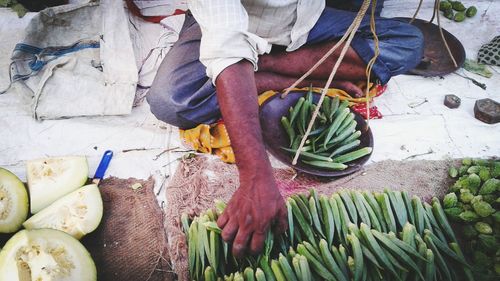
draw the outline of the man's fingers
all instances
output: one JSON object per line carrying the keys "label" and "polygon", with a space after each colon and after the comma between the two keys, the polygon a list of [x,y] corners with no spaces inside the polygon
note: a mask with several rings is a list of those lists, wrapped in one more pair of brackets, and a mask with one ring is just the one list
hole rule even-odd
{"label": "man's fingers", "polygon": [[248,247],[248,243],[251,236],[251,234],[247,229],[249,228],[239,228],[238,232],[233,242],[232,249],[233,254],[234,256],[239,258],[243,257]]}
{"label": "man's fingers", "polygon": [[254,232],[252,236],[252,239],[250,243],[250,251],[252,255],[257,255],[261,253],[264,246],[264,243],[266,238],[266,234],[264,233]]}
{"label": "man's fingers", "polygon": [[224,240],[224,241],[229,242],[233,241],[233,240],[236,235],[238,231],[238,223],[236,219],[232,219],[225,225],[222,231],[221,235]]}
{"label": "man's fingers", "polygon": [[229,216],[227,211],[224,211],[222,215],[217,219],[217,224],[219,228],[224,229],[225,226],[229,220]]}
{"label": "man's fingers", "polygon": [[283,207],[284,208],[280,208],[276,218],[275,223],[273,227],[273,232],[276,234],[282,234],[287,230],[288,226],[287,212],[285,208]]}

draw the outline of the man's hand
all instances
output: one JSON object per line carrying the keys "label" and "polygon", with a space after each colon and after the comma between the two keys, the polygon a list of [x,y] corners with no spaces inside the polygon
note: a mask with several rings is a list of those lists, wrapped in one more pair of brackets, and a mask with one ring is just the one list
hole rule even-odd
{"label": "man's hand", "polygon": [[240,186],[231,199],[223,214],[219,218],[217,222],[219,227],[223,228],[222,237],[225,241],[233,241],[232,247],[233,255],[237,257],[241,257],[248,252],[255,255],[262,251],[267,232],[271,227],[276,234],[281,234],[287,229],[287,213],[283,199],[275,183],[273,176],[263,176],[262,174],[255,177],[240,177]]}
{"label": "man's hand", "polygon": [[239,258],[249,249],[251,253],[256,254],[262,250],[267,230],[274,224],[277,231],[285,231],[287,223],[285,205],[274,180],[271,166],[263,142],[260,124],[257,97],[257,92],[252,64],[245,60],[228,67],[221,72],[216,80],[217,95],[223,118],[229,134],[240,176],[240,186],[230,201],[224,213],[218,220],[218,225],[223,229],[222,236],[225,241],[229,242],[233,241],[233,254]]}

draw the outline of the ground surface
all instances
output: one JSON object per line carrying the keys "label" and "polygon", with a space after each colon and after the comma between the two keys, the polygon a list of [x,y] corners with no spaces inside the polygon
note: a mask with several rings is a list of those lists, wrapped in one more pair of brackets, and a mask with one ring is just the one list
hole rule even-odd
{"label": "ground surface", "polygon": [[[32,119],[28,100],[24,100],[12,92],[0,96],[0,166],[8,168],[25,179],[24,162],[30,159],[48,156],[78,154],[85,155],[89,158],[90,171],[94,171],[103,152],[111,148],[116,154],[106,175],[124,178],[133,177],[147,179],[152,173],[157,180],[157,190],[169,175],[173,174],[177,165],[175,160],[185,152],[169,152],[158,155],[168,148],[182,147],[179,140],[177,129],[157,120],[149,111],[149,107],[145,102],[134,108],[130,116],[83,118],[38,122]],[[496,67],[492,78],[488,79],[458,70],[488,85],[486,92],[454,73],[442,78],[426,78],[411,76],[398,76],[389,82],[388,91],[375,101],[385,118],[370,122],[375,138],[375,150],[370,161],[414,159],[439,159],[469,157],[487,157],[500,155],[500,125],[487,125],[473,118],[473,107],[475,100],[487,97],[500,101],[500,68]],[[478,8],[478,16],[459,24],[443,19],[443,26],[461,40],[469,58],[475,59],[479,47],[500,33],[500,2],[493,0],[465,1],[463,3],[474,3]],[[159,61],[166,51],[178,28],[180,19],[170,19],[162,26],[145,24],[135,20],[131,31],[137,52],[137,61],[142,62],[151,48],[158,44],[167,47],[153,53],[154,59],[143,78],[145,84],[154,74],[154,62]],[[10,10],[0,9],[0,90],[8,86],[8,69],[10,53],[16,43],[22,39],[22,31],[33,14],[19,20]],[[418,0],[387,0],[384,16],[411,16],[417,5]],[[452,110],[443,106],[443,97],[447,94],[455,94],[462,98],[462,107]],[[419,18],[430,18],[433,1],[426,0]],[[429,101],[417,107],[412,106],[425,100]]]}

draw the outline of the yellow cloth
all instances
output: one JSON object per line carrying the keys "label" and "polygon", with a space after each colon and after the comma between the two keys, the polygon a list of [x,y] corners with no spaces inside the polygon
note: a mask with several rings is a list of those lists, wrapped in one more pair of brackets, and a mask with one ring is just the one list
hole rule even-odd
{"label": "yellow cloth", "polygon": [[224,124],[220,123],[210,125],[202,124],[192,129],[184,130],[180,130],[181,139],[183,140],[196,151],[204,153],[217,154],[225,163],[234,163],[235,159],[233,151],[230,145],[230,140]]}
{"label": "yellow cloth", "polygon": [[[192,129],[184,130],[180,130],[180,136],[188,145],[198,152],[214,154],[220,157],[223,162],[230,163],[235,163],[235,158],[227,131],[223,123],[221,122],[211,125],[202,124]],[[327,91],[327,96],[333,97],[338,96],[340,100],[345,100],[349,101],[350,105],[357,103],[362,103],[366,102],[366,97],[360,98],[353,98],[346,91],[332,88]],[[259,106],[263,104],[266,100],[275,95],[281,93],[276,91],[270,90],[259,95],[258,100]],[[376,87],[372,87],[369,94],[370,101],[377,93]],[[365,88],[366,83],[361,82],[357,85],[362,89]],[[313,91],[317,92],[321,92],[322,88],[313,88]],[[301,89],[292,89],[295,90],[308,90],[308,88],[303,88]]]}

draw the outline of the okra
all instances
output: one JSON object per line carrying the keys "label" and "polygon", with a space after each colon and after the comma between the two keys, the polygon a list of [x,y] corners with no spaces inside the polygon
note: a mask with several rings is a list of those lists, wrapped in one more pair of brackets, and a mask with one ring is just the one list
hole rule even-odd
{"label": "okra", "polygon": [[363,268],[364,266],[363,259],[363,255],[360,243],[358,238],[354,235],[348,235],[347,238],[348,241],[351,245],[352,252],[354,260],[354,269],[353,273],[355,281],[360,280],[361,280]]}
{"label": "okra", "polygon": [[387,189],[384,191],[388,196],[395,214],[397,221],[401,227],[402,228],[406,223],[408,221],[407,217],[406,210],[403,200],[399,192],[395,191],[391,191]]}
{"label": "okra", "polygon": [[434,256],[437,265],[440,270],[444,275],[445,276],[441,276],[446,280],[453,280],[451,276],[451,274],[444,259],[440,254],[432,239],[431,239],[429,235],[424,235],[424,240],[429,249],[431,249],[434,254]]}
{"label": "okra", "polygon": [[257,268],[255,273],[255,277],[256,281],[266,281],[266,278],[265,273],[261,270],[263,269]]}
{"label": "okra", "polygon": [[198,248],[199,252],[199,256],[201,260],[202,270],[205,268],[205,253],[208,257],[210,252],[206,250],[209,249],[209,243],[206,230],[204,226],[203,225],[204,221],[202,216],[199,221],[198,228],[198,233],[197,237],[198,237],[200,243]]}
{"label": "okra", "polygon": [[440,228],[439,224],[438,224],[436,219],[434,216],[432,208],[427,202],[424,202],[425,215],[424,220],[427,219],[427,223],[428,225],[426,228],[430,230],[438,236],[440,240],[446,243],[447,243],[447,241],[443,233]]}
{"label": "okra", "polygon": [[400,279],[393,266],[385,254],[385,253],[377,242],[367,225],[363,223],[361,223],[360,227],[360,231],[363,238],[366,242],[369,249],[376,255],[378,260],[382,263],[385,268],[399,280],[401,280]]}
{"label": "okra", "polygon": [[216,281],[216,276],[213,268],[209,266],[205,269],[204,274],[204,280],[207,281]]}
{"label": "okra", "polygon": [[294,236],[294,231],[293,214],[292,207],[289,201],[287,199],[285,203],[286,204],[287,210],[288,227],[290,236],[290,243],[293,244],[294,242],[293,238]]}
{"label": "okra", "polygon": [[302,104],[301,109],[299,115],[298,128],[301,135],[304,135],[306,130],[307,122],[309,115],[309,109],[311,105],[307,100]]}
{"label": "okra", "polygon": [[273,274],[274,272],[274,277],[275,277],[277,281],[286,281],[286,279],[281,269],[279,262],[275,260],[272,260],[271,263],[271,267]]}
{"label": "okra", "polygon": [[366,200],[366,201],[370,206],[375,214],[377,218],[381,228],[383,232],[387,232],[387,229],[384,216],[381,208],[374,196],[371,192],[363,192],[363,196]]}
{"label": "okra", "polygon": [[395,233],[397,232],[396,222],[390,204],[387,194],[383,193],[379,193],[375,195],[375,197],[380,206],[381,207],[383,216],[389,230]]}
{"label": "okra", "polygon": [[332,99],[330,113],[329,119],[332,120],[337,111],[339,107],[340,100],[338,96],[337,96],[333,98]]}
{"label": "okra", "polygon": [[325,161],[310,161],[302,160],[302,162],[311,166],[322,168],[330,170],[345,170],[348,166],[344,164]]}
{"label": "okra", "polygon": [[361,247],[363,255],[367,258],[367,260],[374,264],[377,268],[382,269],[384,268],[380,265],[375,256],[365,245],[361,244]]}
{"label": "okra", "polygon": [[[406,242],[399,239],[396,236],[393,232],[389,232],[388,234],[381,234],[384,236],[388,239],[394,244],[409,255],[416,259],[425,260],[416,250],[416,249],[411,246],[411,244],[406,243]],[[412,237],[413,241],[413,245],[414,243],[414,236]]]}
{"label": "okra", "polygon": [[306,197],[301,194],[297,194],[299,195],[295,195],[291,197],[296,200],[297,205],[302,213],[302,214],[306,220],[309,225],[312,225],[312,216],[308,208],[308,201]]}
{"label": "okra", "polygon": [[353,141],[359,139],[360,135],[361,137],[361,132],[358,130],[353,133],[347,138],[341,142],[340,143],[339,145],[342,146],[352,142]]}
{"label": "okra", "polygon": [[438,199],[437,198],[433,198],[432,203],[432,209],[435,217],[441,228],[444,232],[447,237],[453,242],[457,242],[457,240],[453,231],[449,223]]}
{"label": "okra", "polygon": [[[333,160],[331,158],[318,155],[316,155],[316,154],[303,151],[302,152],[301,150],[300,155],[309,160],[316,160],[329,162],[333,162]],[[282,148],[282,149],[288,152],[294,153],[298,150],[294,149]]]}
{"label": "okra", "polygon": [[[460,248],[460,246],[455,242],[451,242],[453,243],[449,243],[450,248],[462,259],[465,260],[464,254],[463,253]],[[463,268],[465,274],[468,281],[474,281],[474,277],[470,268],[466,267]]]}
{"label": "okra", "polygon": [[370,147],[365,147],[355,151],[347,153],[348,154],[341,155],[333,159],[333,162],[344,163],[350,162],[365,156],[371,153],[372,152],[372,148]]}
{"label": "okra", "polygon": [[312,83],[309,87],[308,92],[306,96],[306,100],[311,104],[313,104],[314,99],[313,96],[313,90]]}
{"label": "okra", "polygon": [[260,267],[264,273],[267,281],[276,281],[274,274],[269,264],[269,258],[266,256],[262,256],[259,262]]}
{"label": "okra", "polygon": [[356,121],[354,119],[355,116],[354,113],[350,112],[342,122],[338,129],[337,130],[335,134],[336,136],[342,133],[351,123],[352,122],[356,123]]}
{"label": "okra", "polygon": [[289,144],[291,147],[295,138],[295,132],[293,128],[291,126],[290,122],[289,122],[287,117],[283,116],[281,119],[281,123],[287,134],[288,135],[290,144]]}
{"label": "okra", "polygon": [[338,224],[339,227],[341,231],[341,237],[342,241],[346,241],[346,237],[348,233],[347,229],[347,225],[351,222],[347,211],[341,198],[339,194],[333,194],[332,197],[336,202],[336,206],[337,204],[340,220],[340,224]]}
{"label": "okra", "polygon": [[335,117],[335,119],[331,125],[328,129],[328,133],[326,135],[325,139],[323,143],[324,148],[326,148],[328,143],[335,133],[340,126],[343,121],[350,112],[350,110],[346,108],[345,108],[342,113]]}
{"label": "okra", "polygon": [[425,268],[425,280],[435,280],[435,276],[436,272],[434,262],[434,255],[432,251],[433,250],[427,249],[426,254],[426,258],[427,260]]}
{"label": "okra", "polygon": [[340,143],[346,139],[354,132],[357,125],[356,121],[354,120],[353,119],[343,131],[339,132],[339,135],[338,135],[332,139],[331,140],[330,142],[336,144]]}
{"label": "okra", "polygon": [[359,192],[355,191],[351,191],[351,193],[352,199],[356,208],[361,221],[368,225],[370,227],[372,226],[370,218],[363,202],[362,196]]}
{"label": "okra", "polygon": [[340,103],[338,107],[334,116],[335,119],[338,118],[339,115],[342,114],[343,111],[348,108],[349,104],[349,102],[345,100],[341,102]]}
{"label": "okra", "polygon": [[203,224],[208,231],[212,231],[218,233],[219,235],[222,231],[218,226],[216,222],[214,221],[208,221]]}
{"label": "okra", "polygon": [[253,281],[255,280],[254,275],[254,271],[251,267],[247,267],[244,271],[243,274],[244,276],[244,280],[247,281]]}
{"label": "okra", "polygon": [[309,265],[308,261],[304,256],[300,255],[298,256],[299,260],[299,264],[300,266],[301,278],[298,280],[312,281],[313,279],[313,278]]}
{"label": "okra", "polygon": [[343,203],[344,201],[344,206],[347,208],[349,216],[351,219],[350,221],[355,224],[358,224],[358,213],[357,213],[355,205],[348,191],[344,190],[342,190],[338,192],[338,193],[342,199]]}
{"label": "okra", "polygon": [[375,212],[367,201],[363,194],[359,192],[358,191],[359,197],[358,195],[359,199],[364,206],[369,218],[371,225],[371,227],[377,230],[385,232],[385,230],[383,230],[378,218]]}
{"label": "okra", "polygon": [[189,228],[188,251],[188,258],[189,268],[191,275],[191,279],[196,279],[195,274],[199,272],[199,265],[201,261],[199,259],[200,255],[197,254],[198,250],[198,245],[197,232],[198,234],[197,225],[197,218],[195,218],[191,224],[190,228]]}
{"label": "okra", "polygon": [[326,95],[322,104],[322,111],[325,115],[325,116],[330,123],[332,121],[330,115],[331,117],[331,111],[330,113],[331,107],[331,99],[327,96]]}
{"label": "okra", "polygon": [[319,243],[319,247],[322,259],[326,266],[334,276],[335,276],[336,280],[343,281],[347,281],[347,276],[344,275],[341,269],[337,264],[334,259],[329,249],[326,241],[322,239]]}
{"label": "okra", "polygon": [[338,248],[334,246],[332,246],[331,249],[331,251],[335,261],[341,270],[344,276],[349,276],[347,265],[340,252]]}
{"label": "okra", "polygon": [[372,233],[375,238],[379,241],[392,253],[398,257],[398,259],[415,271],[423,281],[425,281],[424,277],[421,273],[418,267],[408,255],[392,241],[381,233],[375,230],[371,230]]}
{"label": "okra", "polygon": [[324,196],[320,196],[319,200],[322,212],[323,221],[324,227],[324,232],[329,246],[333,244],[332,243],[334,238],[335,227],[335,224],[333,216],[333,213],[327,198]]}
{"label": "okra", "polygon": [[217,233],[213,231],[210,231],[210,244],[209,242],[210,248],[209,246],[210,254],[209,262],[212,267],[213,267],[215,271],[218,269],[219,255],[219,237]]}
{"label": "okra", "polygon": [[415,234],[417,233],[414,225],[408,223],[403,227],[402,236],[402,240],[412,248],[416,250],[417,249],[415,241]]}
{"label": "okra", "polygon": [[424,227],[425,229],[425,220],[424,222],[425,211],[423,208],[420,198],[413,196],[412,200],[412,204],[415,215],[415,225],[417,232],[421,235],[423,235]]}
{"label": "okra", "polygon": [[415,223],[414,213],[410,198],[409,197],[408,192],[404,191],[401,191],[401,195],[404,202],[404,204],[406,208],[408,217],[408,221],[412,224],[416,224]]}
{"label": "okra", "polygon": [[335,229],[337,236],[340,241],[344,241],[345,236],[342,225],[342,221],[340,217],[340,212],[336,201],[334,197],[330,197],[328,201],[332,211],[334,221]]}
{"label": "okra", "polygon": [[184,212],[181,216],[181,220],[182,226],[184,233],[185,234],[187,239],[189,239],[189,216],[185,213]]}
{"label": "okra", "polygon": [[298,280],[295,274],[290,265],[290,264],[286,258],[283,254],[280,254],[279,257],[279,264],[283,273],[283,274],[288,281],[298,281]]}
{"label": "okra", "polygon": [[307,238],[311,243],[315,243],[314,235],[313,234],[309,224],[306,222],[297,204],[294,199],[289,199],[291,204],[293,213],[299,224],[303,233],[305,234]]}
{"label": "okra", "polygon": [[329,156],[331,158],[338,155],[348,152],[357,147],[360,145],[360,140],[354,140],[352,142],[339,147],[340,148],[335,149]]}
{"label": "okra", "polygon": [[323,265],[320,261],[309,252],[304,245],[300,244],[297,247],[297,249],[298,253],[305,257],[310,264],[311,267],[314,271],[316,273],[323,278],[327,280],[334,280],[335,278]]}
{"label": "okra", "polygon": [[313,257],[319,261],[320,259],[321,261],[321,256],[319,252],[316,248],[306,241],[304,241],[301,243],[305,248]]}
{"label": "okra", "polygon": [[430,231],[430,230],[426,229],[425,231],[424,229],[424,235],[428,235],[432,240],[439,251],[451,258],[457,262],[467,267],[471,267],[470,266],[463,258],[458,255],[452,250],[449,248],[447,244],[442,242],[437,236]]}
{"label": "okra", "polygon": [[238,272],[236,274],[235,272],[234,279],[232,280],[237,281],[244,281],[244,279],[242,275]]}
{"label": "okra", "polygon": [[316,202],[312,196],[309,199],[309,209],[311,213],[312,217],[313,224],[318,233],[323,237],[326,238],[325,234],[323,233],[321,225],[317,208]]}

